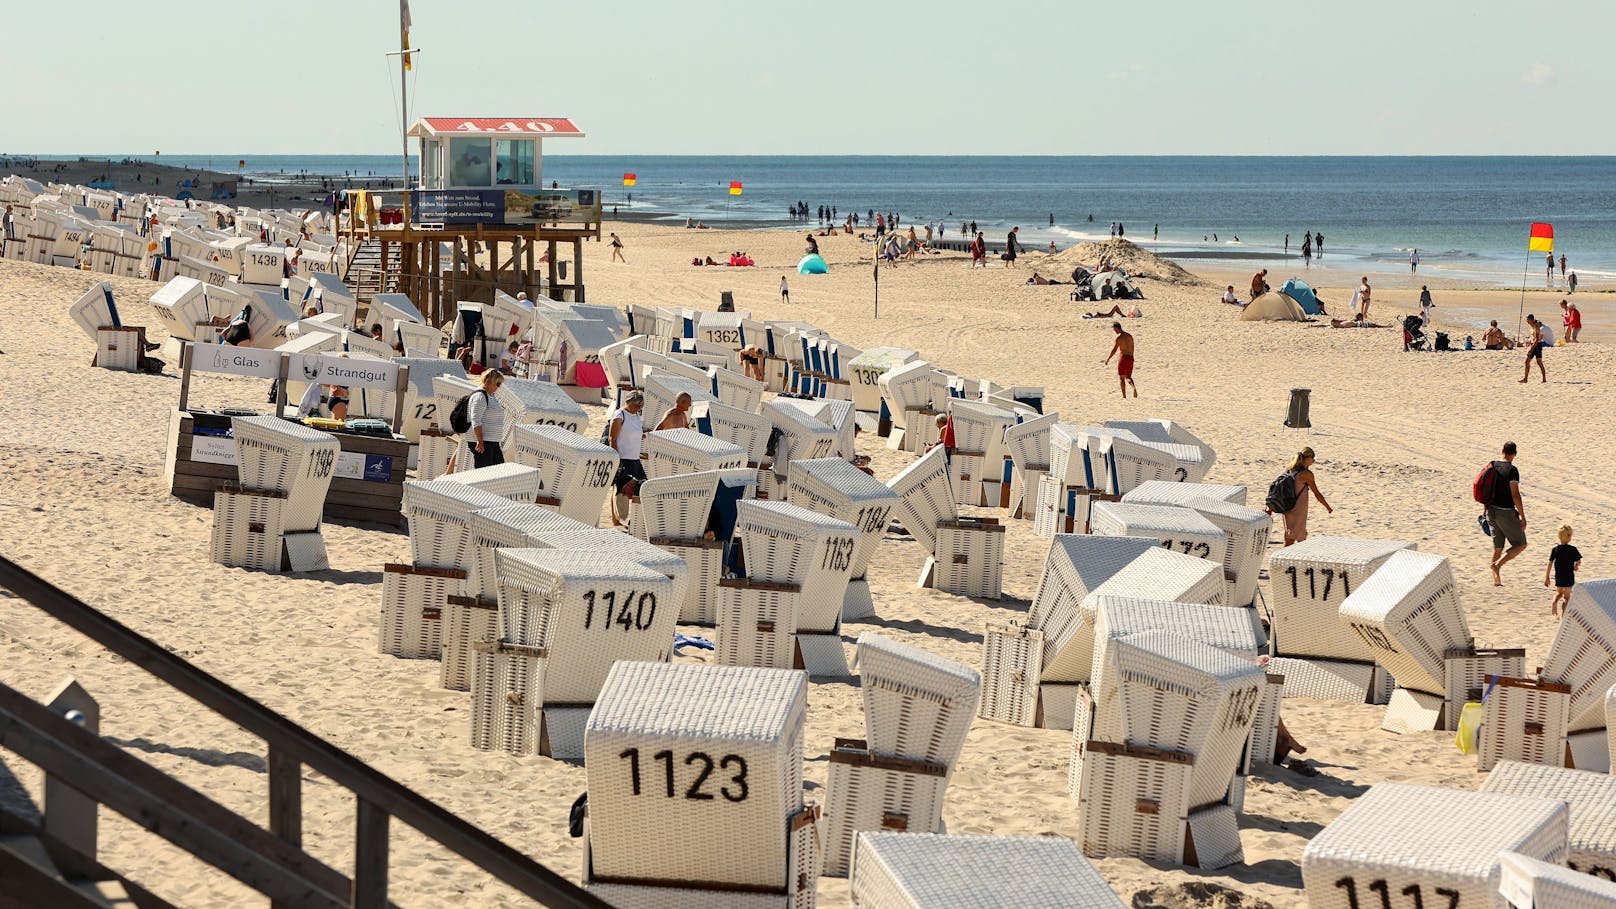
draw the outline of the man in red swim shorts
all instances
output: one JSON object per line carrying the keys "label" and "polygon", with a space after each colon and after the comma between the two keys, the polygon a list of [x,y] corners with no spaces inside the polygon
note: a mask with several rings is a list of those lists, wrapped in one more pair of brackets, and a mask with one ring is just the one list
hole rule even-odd
{"label": "man in red swim shorts", "polygon": [[1108,365],[1112,356],[1120,354],[1117,370],[1122,396],[1126,399],[1129,386],[1133,387],[1135,399],[1137,396],[1137,388],[1132,377],[1134,362],[1134,337],[1117,322],[1113,322],[1113,327],[1116,337],[1113,347],[1104,362]]}

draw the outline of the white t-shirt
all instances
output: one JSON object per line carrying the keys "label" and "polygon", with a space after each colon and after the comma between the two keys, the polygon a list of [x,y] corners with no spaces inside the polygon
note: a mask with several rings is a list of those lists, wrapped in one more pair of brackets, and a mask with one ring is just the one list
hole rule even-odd
{"label": "white t-shirt", "polygon": [[642,414],[631,413],[624,409],[619,409],[613,413],[609,419],[613,421],[622,419],[617,436],[616,448],[621,458],[632,459],[639,459],[641,452],[644,432]]}
{"label": "white t-shirt", "polygon": [[1555,336],[1552,329],[1546,321],[1539,322],[1541,330],[1541,340],[1545,345],[1552,346],[1555,344]]}

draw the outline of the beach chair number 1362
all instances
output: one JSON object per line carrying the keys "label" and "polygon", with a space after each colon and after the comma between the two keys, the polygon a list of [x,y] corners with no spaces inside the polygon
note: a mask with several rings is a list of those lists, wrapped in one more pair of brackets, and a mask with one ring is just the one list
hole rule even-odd
{"label": "beach chair number 1362", "polygon": [[[727,781],[718,786],[718,793],[727,801],[735,803],[743,802],[748,798],[747,765],[743,757],[733,754],[724,755],[716,761],[707,752],[689,752],[680,763],[687,768],[700,767],[692,771],[694,775],[682,796],[689,800],[706,801],[716,799],[715,794],[705,790],[716,765],[721,772],[732,774]],[[663,750],[652,754],[652,761],[663,764],[666,798],[679,798],[675,777],[676,758],[671,750]],[[620,758],[629,762],[632,791],[635,796],[642,795],[642,776],[639,749],[631,747],[620,753]]]}

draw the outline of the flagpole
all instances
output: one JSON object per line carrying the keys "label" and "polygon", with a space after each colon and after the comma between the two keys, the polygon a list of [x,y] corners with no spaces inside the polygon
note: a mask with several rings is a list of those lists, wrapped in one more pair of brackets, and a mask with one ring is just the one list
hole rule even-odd
{"label": "flagpole", "polygon": [[1523,323],[1524,307],[1526,288],[1535,251],[1529,250],[1523,270],[1523,279],[1520,304],[1518,315],[1516,340],[1518,344],[1521,337],[1521,328]]}

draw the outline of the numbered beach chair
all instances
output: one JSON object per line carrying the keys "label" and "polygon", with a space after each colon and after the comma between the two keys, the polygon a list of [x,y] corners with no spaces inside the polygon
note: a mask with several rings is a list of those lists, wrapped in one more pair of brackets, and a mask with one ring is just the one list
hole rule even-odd
{"label": "numbered beach chair", "polygon": [[1256,664],[1262,643],[1261,632],[1242,611],[1222,606],[1174,602],[1127,596],[1098,595],[1094,599],[1094,655],[1090,678],[1090,689],[1097,691],[1103,687],[1108,644],[1117,639],[1153,631],[1175,633]]}
{"label": "numbered beach chair", "polygon": [[1303,882],[1310,909],[1348,909],[1376,904],[1380,894],[1412,903],[1416,895],[1427,906],[1506,906],[1499,895],[1502,853],[1514,852],[1558,865],[1567,855],[1568,809],[1563,801],[1387,782],[1373,786],[1308,843],[1302,859]]}
{"label": "numbered beach chair", "polygon": [[[542,479],[538,468],[515,462],[506,462],[501,464],[461,471],[442,477],[441,482],[462,484],[501,496],[517,504],[540,504]],[[545,496],[542,504],[552,506],[560,504],[555,500]]]}
{"label": "numbered beach chair", "polygon": [[1616,883],[1616,775],[1505,760],[1493,767],[1480,786],[1480,791],[1564,801],[1569,805],[1568,854],[1565,865],[1576,871]]}
{"label": "numbered beach chair", "polygon": [[511,461],[538,469],[540,476],[540,496],[555,501],[555,507],[563,514],[592,527],[599,525],[601,513],[612,493],[612,481],[619,466],[620,456],[614,449],[559,426],[532,424],[513,427],[509,437]]}
{"label": "numbered beach chair", "polygon": [[1154,539],[1165,548],[1223,565],[1227,561],[1228,535],[1193,509],[1179,506],[1145,506],[1116,502],[1098,502],[1093,507],[1091,518],[1091,533],[1104,536],[1134,536]]}
{"label": "numbered beach chair", "polygon": [[383,569],[383,593],[379,630],[378,651],[400,658],[440,660],[442,656],[444,613],[449,596],[465,596],[467,572],[457,569],[422,567],[399,563],[387,563]]}
{"label": "numbered beach chair", "polygon": [[1407,550],[1393,553],[1377,571],[1342,602],[1339,618],[1373,650],[1376,662],[1397,681],[1381,728],[1394,732],[1421,731],[1443,728],[1442,714],[1447,691],[1445,657],[1449,649],[1474,646],[1447,558],[1430,554]]}
{"label": "numbered beach chair", "polygon": [[589,424],[589,414],[557,385],[541,380],[507,378],[500,386],[496,394],[506,411],[507,439],[510,428],[520,425],[554,425],[575,433],[583,431]]}
{"label": "numbered beach chair", "polygon": [[718,401],[710,389],[705,372],[697,379],[667,371],[659,367],[645,376],[640,386],[645,394],[644,411],[646,426],[654,426],[673,408],[680,394],[689,394],[692,403]]}
{"label": "numbered beach chair", "polygon": [[229,313],[217,312],[211,310],[205,284],[192,278],[176,277],[170,279],[150,297],[149,303],[170,338],[195,341],[204,339],[198,330],[199,326],[211,328],[214,317],[228,317]]}
{"label": "numbered beach chair", "polygon": [[939,411],[936,405],[946,403],[949,396],[945,375],[924,360],[915,360],[885,370],[878,380],[883,402],[891,418],[892,426],[888,438],[888,448],[920,453],[938,438],[934,418]]}
{"label": "numbered beach chair", "polygon": [[[841,613],[858,533],[853,524],[782,501],[739,501],[734,534],[739,538],[744,562],[744,576],[750,580],[798,586],[794,627],[798,660],[811,676],[846,677],[849,673],[839,637]],[[743,595],[739,588],[721,586],[720,597],[725,601]],[[720,625],[721,636],[734,630]]]}
{"label": "numbered beach chair", "polygon": [[320,526],[324,505],[340,449],[337,439],[329,434],[274,417],[236,417],[232,421],[240,486],[221,490],[215,495],[214,560],[229,565],[250,552],[256,553],[253,564],[263,570],[279,570],[283,564],[294,572],[329,568]]}
{"label": "numbered beach chair", "polygon": [[1011,906],[1060,906],[1078,909],[1122,909],[1124,902],[1070,840],[1063,837],[1010,837],[869,832],[859,834],[849,875],[853,906],[865,909],[994,909]]}
{"label": "numbered beach chair", "polygon": [[1542,678],[1571,687],[1568,730],[1575,739],[1578,733],[1595,732],[1606,725],[1605,704],[1607,693],[1616,683],[1616,579],[1602,579],[1576,585],[1544,662]]}
{"label": "numbered beach chair", "polygon": [[419,324],[427,324],[428,320],[408,296],[402,293],[381,293],[373,296],[371,303],[370,321],[380,321],[386,324],[387,320],[402,320]]}
{"label": "numbered beach chair", "polygon": [[715,402],[703,402],[692,406],[690,413],[692,425],[700,432],[721,441],[740,448],[745,453],[746,467],[759,468],[766,456],[767,446],[772,427],[768,419],[758,414]]}
{"label": "numbered beach chair", "polygon": [[1608,875],[1602,878],[1567,867],[1512,852],[1506,852],[1499,855],[1501,870],[1499,891],[1511,909],[1616,909],[1616,881]]}
{"label": "numbered beach chair", "polygon": [[672,582],[665,575],[612,553],[570,550],[498,548],[493,552],[499,587],[498,638],[496,651],[478,650],[472,664],[472,746],[480,749],[542,754],[565,760],[578,760],[584,756],[584,726],[615,661],[665,661],[670,654],[677,613],[671,603]]}
{"label": "numbered beach chair", "polygon": [[403,411],[404,421],[398,432],[413,444],[421,446],[421,431],[436,427],[440,421],[447,426],[448,410],[440,414],[434,380],[439,377],[451,377],[470,384],[470,380],[462,364],[457,360],[434,357],[395,357],[395,363],[408,369]]}
{"label": "numbered beach chair", "polygon": [[1536,679],[1492,676],[1488,680],[1488,688],[1485,693],[1485,719],[1478,737],[1478,771],[1489,771],[1500,761],[1514,761],[1552,767],[1565,767],[1569,755],[1566,732],[1572,693],[1570,686]]}
{"label": "numbered beach chair", "polygon": [[1202,499],[1212,499],[1240,506],[1247,505],[1247,487],[1238,485],[1161,481],[1147,481],[1121,497],[1122,501],[1136,504],[1187,505]]}
{"label": "numbered beach chair", "polygon": [[842,618],[850,620],[874,616],[873,599],[865,576],[870,562],[898,507],[900,498],[895,492],[866,473],[840,457],[797,461],[787,485],[787,501],[808,510],[840,519],[853,525],[857,532],[850,577],[842,608]]}
{"label": "numbered beach chair", "polygon": [[[807,699],[807,675],[793,670],[624,662],[614,665],[589,719],[585,736],[589,816],[584,881],[587,890],[614,904],[707,909],[746,889],[750,905],[793,909],[813,906],[820,861],[817,844],[817,809],[804,803],[802,791],[802,731]],[[678,831],[676,836],[647,836],[655,830]]]}
{"label": "numbered beach chair", "polygon": [[642,448],[648,477],[652,479],[669,476],[747,467],[747,453],[737,446],[691,429],[670,429],[646,433]]}
{"label": "numbered beach chair", "polygon": [[892,369],[921,358],[917,350],[885,346],[878,346],[864,351],[844,364],[852,386],[852,400],[859,411],[871,414],[879,414],[882,403],[880,378]]}
{"label": "numbered beach chair", "polygon": [[507,502],[500,505],[472,512],[468,521],[471,550],[467,589],[471,595],[482,600],[485,608],[494,609],[498,594],[497,572],[494,560],[494,551],[501,548],[542,548],[558,537],[596,529],[591,525],[575,520],[552,510],[534,505],[520,505]]}
{"label": "numbered beach chair", "polygon": [[772,461],[772,472],[782,486],[789,478],[789,464],[794,461],[829,457],[833,455],[839,440],[836,430],[807,412],[791,405],[784,400],[775,400],[762,405],[762,415],[770,421],[772,429],[779,433]]}
{"label": "numbered beach chair", "polygon": [[1012,483],[1009,498],[1009,510],[1012,517],[1031,521],[1035,513],[1035,499],[1040,482],[1050,472],[1050,429],[1059,419],[1059,413],[1050,413],[1028,419],[1006,429],[1004,435],[1005,448],[1012,463]]}
{"label": "numbered beach chair", "polygon": [[730,369],[713,366],[707,369],[711,382],[712,393],[726,406],[745,412],[756,413],[761,406],[765,387],[763,383]]}
{"label": "numbered beach chair", "polygon": [[1276,655],[1288,658],[1285,696],[1348,700],[1354,703],[1364,703],[1375,684],[1374,652],[1340,617],[1340,606],[1352,592],[1360,588],[1393,553],[1416,547],[1403,541],[1317,536],[1275,552],[1269,560],[1272,649]]}
{"label": "numbered beach chair", "polygon": [[110,283],[102,282],[92,287],[69,307],[69,315],[95,346],[96,352],[92,361],[92,366],[128,372],[139,372],[141,360],[145,355],[145,328],[137,326],[127,326],[122,323]]}

